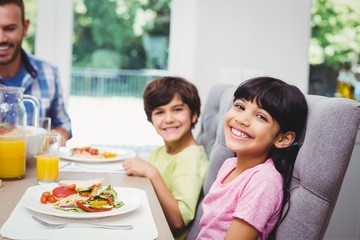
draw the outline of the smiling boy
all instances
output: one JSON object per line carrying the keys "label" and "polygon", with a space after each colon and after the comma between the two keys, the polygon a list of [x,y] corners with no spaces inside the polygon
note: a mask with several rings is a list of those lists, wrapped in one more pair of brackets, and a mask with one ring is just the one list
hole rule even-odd
{"label": "smiling boy", "polygon": [[144,92],[144,106],[148,121],[152,123],[156,131],[163,139],[164,145],[153,150],[150,156],[150,162],[137,158],[129,159],[123,162],[124,169],[128,175],[137,175],[149,178],[151,181],[173,234],[178,239],[183,239],[186,235],[188,225],[194,218],[197,202],[199,198],[205,173],[207,169],[208,162],[204,147],[198,144],[193,136],[192,131],[199,117],[201,104],[197,89],[193,84],[182,78],[176,77],[162,77],[156,79],[149,83]]}

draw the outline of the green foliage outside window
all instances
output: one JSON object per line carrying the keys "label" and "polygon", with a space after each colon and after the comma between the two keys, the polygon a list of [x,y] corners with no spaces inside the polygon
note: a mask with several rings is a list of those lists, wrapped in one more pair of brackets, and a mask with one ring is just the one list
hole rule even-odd
{"label": "green foliage outside window", "polygon": [[30,20],[30,24],[26,38],[24,38],[23,43],[23,48],[29,52],[33,54],[34,54],[35,36],[36,23],[37,5],[37,0],[26,0],[25,2],[24,0],[25,6],[25,17]]}
{"label": "green foliage outside window", "polygon": [[335,70],[339,68],[340,63],[344,62],[348,62],[358,58],[360,47],[360,1],[356,0],[313,0],[312,15],[312,35],[309,48],[309,63],[312,65],[317,65],[324,64]]}
{"label": "green foliage outside window", "polygon": [[[159,64],[167,61],[168,42],[170,21],[170,0],[105,0],[101,1],[87,0],[74,0],[74,11],[75,17],[74,24],[73,47],[73,67],[109,68],[136,69],[153,68],[164,69],[168,66]],[[148,35],[153,36],[160,36],[165,39],[163,48],[164,50],[161,56],[152,57],[152,46],[145,45],[145,40]]]}
{"label": "green foliage outside window", "polygon": [[312,35],[309,46],[309,62],[310,66],[309,83],[309,93],[333,97],[336,90],[336,81],[341,63],[346,62],[352,62],[354,66],[358,65],[358,58],[360,47],[360,1],[356,0],[313,0],[312,13]]}
{"label": "green foliage outside window", "polygon": [[[74,23],[73,46],[73,66],[80,67],[114,68],[131,69],[153,68],[166,69],[170,23],[170,0],[74,0]],[[309,65],[314,66],[324,66],[336,72],[341,62],[357,61],[360,50],[360,0],[313,0],[312,13],[312,35],[309,46]],[[26,17],[32,21],[23,45],[26,50],[34,54],[37,0],[25,0]],[[151,55],[151,45],[149,50],[149,39],[157,39],[153,36],[161,37],[164,50],[160,57]],[[165,64],[158,63],[160,58],[164,59]]]}

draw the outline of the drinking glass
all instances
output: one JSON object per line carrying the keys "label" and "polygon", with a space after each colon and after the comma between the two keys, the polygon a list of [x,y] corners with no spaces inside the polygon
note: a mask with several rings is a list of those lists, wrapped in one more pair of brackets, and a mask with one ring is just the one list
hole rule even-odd
{"label": "drinking glass", "polygon": [[61,135],[57,133],[47,133],[46,136],[45,142],[42,149],[41,153],[36,156],[37,166],[37,176],[38,184],[51,183],[58,181],[59,165],[59,148],[61,140]]}
{"label": "drinking glass", "polygon": [[39,121],[39,127],[46,129],[47,132],[50,132],[51,128],[51,118],[49,117],[41,117]]}

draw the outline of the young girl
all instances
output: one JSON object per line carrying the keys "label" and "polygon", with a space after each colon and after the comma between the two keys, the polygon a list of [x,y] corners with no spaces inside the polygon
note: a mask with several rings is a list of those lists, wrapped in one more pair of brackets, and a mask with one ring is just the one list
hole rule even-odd
{"label": "young girl", "polygon": [[307,113],[307,103],[304,96],[299,89],[280,80],[268,77],[260,77],[246,81],[238,87],[234,94],[234,102],[224,119],[224,127],[226,144],[228,148],[236,153],[236,157],[228,159],[224,162],[218,173],[217,178],[202,203],[203,215],[200,221],[200,230],[197,239],[267,239],[274,234],[285,204],[289,198],[289,188],[294,163],[298,150],[298,139],[306,121]]}
{"label": "young girl", "polygon": [[138,158],[129,159],[123,162],[123,166],[128,176],[133,174],[146,177],[150,179],[154,188],[172,232],[177,239],[182,239],[186,234],[186,227],[194,217],[197,203],[201,190],[205,173],[207,168],[208,162],[204,147],[197,144],[191,130],[197,122],[200,112],[200,99],[196,87],[191,83],[184,79],[176,77],[161,77],[150,82],[146,88],[144,94],[144,106],[148,121],[152,123],[156,131],[163,139],[165,145],[156,149],[151,153],[149,162]]}

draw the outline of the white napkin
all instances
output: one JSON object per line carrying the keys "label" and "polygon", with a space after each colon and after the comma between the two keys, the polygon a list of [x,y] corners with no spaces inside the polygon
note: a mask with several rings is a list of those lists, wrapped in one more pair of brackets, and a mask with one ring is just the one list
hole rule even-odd
{"label": "white napkin", "polygon": [[[131,240],[139,239],[144,240],[150,239],[152,240],[158,238],[158,231],[155,224],[146,194],[143,190],[132,188],[127,189],[140,196],[142,202],[140,207],[133,211],[116,216],[98,219],[84,220],[74,220],[55,217],[32,212],[22,205],[23,197],[19,202],[10,216],[2,227],[0,231],[1,236],[12,239],[27,240],[39,240],[43,239],[58,240],[69,239],[67,240],[90,239],[103,239],[110,240],[114,239]],[[32,214],[36,215],[43,219],[53,222],[100,222],[104,224],[108,223],[115,224],[131,224],[134,228],[131,230],[114,230],[94,228],[74,228],[48,229],[36,222],[31,217]]]}
{"label": "white napkin", "polygon": [[62,172],[102,172],[125,173],[125,172],[122,165],[122,161],[113,162],[105,163],[92,163],[74,162],[70,161],[60,160],[59,165],[59,171]]}

